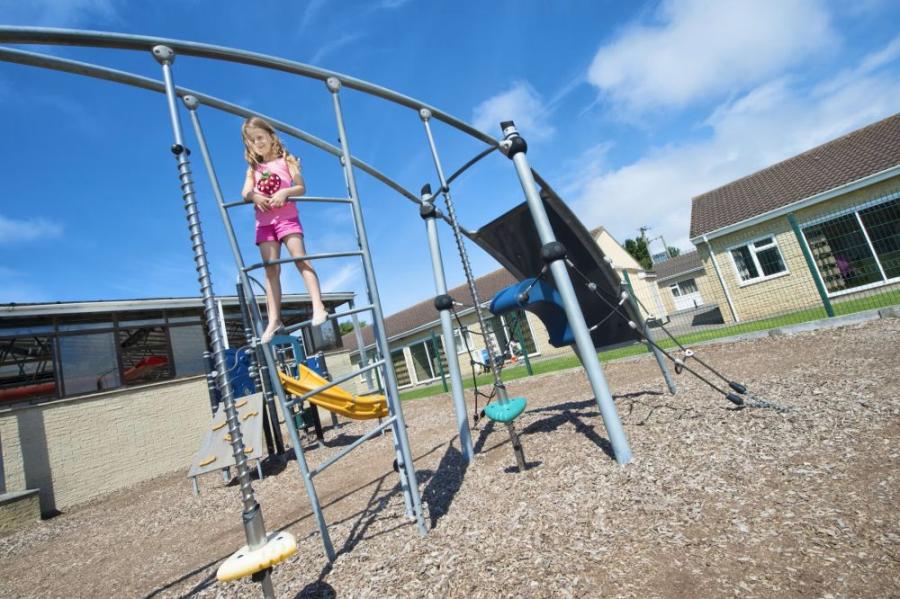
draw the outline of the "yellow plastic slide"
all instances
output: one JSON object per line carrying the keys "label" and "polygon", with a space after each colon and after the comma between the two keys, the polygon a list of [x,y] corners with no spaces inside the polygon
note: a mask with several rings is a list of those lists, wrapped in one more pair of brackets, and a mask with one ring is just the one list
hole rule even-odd
{"label": "yellow plastic slide", "polygon": [[[371,419],[385,417],[389,415],[385,396],[377,395],[363,397],[355,396],[338,386],[334,386],[308,399],[311,403],[338,414],[354,419]],[[285,390],[292,395],[300,396],[318,387],[325,385],[328,381],[303,365],[299,365],[300,378],[291,377],[279,371],[279,377]]]}

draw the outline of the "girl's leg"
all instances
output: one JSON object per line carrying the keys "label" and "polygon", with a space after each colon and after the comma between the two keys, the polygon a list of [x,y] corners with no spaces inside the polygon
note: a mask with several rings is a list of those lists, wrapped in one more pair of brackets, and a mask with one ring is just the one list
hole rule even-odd
{"label": "girl's leg", "polygon": [[[297,260],[295,263],[303,278],[307,289],[311,298],[313,309],[312,325],[317,326],[323,324],[327,319],[327,312],[321,297],[321,291],[318,277],[314,269],[307,261]],[[302,258],[306,253],[303,236],[298,234],[292,234],[282,239],[286,246],[291,256],[295,258]]]}
{"label": "girl's leg", "polygon": [[[281,317],[281,300],[280,265],[265,266],[267,312],[269,321],[260,341],[264,343],[270,342],[276,331],[282,326]],[[263,261],[277,261],[280,257],[280,243],[275,241],[266,241],[259,244],[260,253]]]}

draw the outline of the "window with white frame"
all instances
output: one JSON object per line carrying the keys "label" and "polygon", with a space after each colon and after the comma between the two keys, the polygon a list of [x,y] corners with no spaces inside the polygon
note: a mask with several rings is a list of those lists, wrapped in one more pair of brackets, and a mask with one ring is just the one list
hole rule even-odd
{"label": "window with white frame", "polygon": [[441,376],[442,369],[445,374],[447,371],[447,363],[445,353],[439,343],[436,348],[434,340],[439,339],[435,337],[432,339],[426,339],[410,345],[409,348],[415,373],[416,381],[421,382],[432,380]]}
{"label": "window with white frame", "polygon": [[467,327],[463,327],[462,329],[458,328],[454,330],[454,340],[456,347],[457,354],[462,354],[467,352],[467,348],[474,348],[474,344],[472,338],[471,333]]}
{"label": "window with white frame", "polygon": [[681,296],[699,292],[695,279],[691,278],[686,280],[670,284],[670,288],[671,292],[674,297],[681,297]]}
{"label": "window with white frame", "polygon": [[731,249],[730,252],[736,271],[742,282],[762,280],[787,272],[786,266],[774,237],[768,236]]}
{"label": "window with white frame", "polygon": [[876,285],[889,280],[900,278],[900,199],[894,199],[861,209],[858,209],[804,226],[803,233],[820,275],[829,293],[835,293],[869,285]]}
{"label": "window with white frame", "polygon": [[516,310],[499,316],[495,316],[487,321],[487,325],[494,333],[501,353],[507,353],[511,340],[516,340],[518,344],[520,337],[524,342],[525,351],[529,354],[535,354],[537,350],[532,330],[524,311]]}
{"label": "window with white frame", "polygon": [[391,351],[391,360],[395,371],[398,387],[403,387],[411,384],[411,379],[404,353],[402,348]]}

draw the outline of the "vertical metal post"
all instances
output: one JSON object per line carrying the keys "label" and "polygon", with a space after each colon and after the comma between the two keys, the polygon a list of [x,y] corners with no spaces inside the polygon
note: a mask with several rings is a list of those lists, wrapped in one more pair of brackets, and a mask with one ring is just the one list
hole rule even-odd
{"label": "vertical metal post", "polygon": [[[385,359],[383,368],[387,401],[391,412],[395,419],[392,427],[399,452],[398,470],[406,476],[406,495],[412,503],[413,514],[416,519],[420,534],[424,535],[427,531],[422,510],[421,501],[415,469],[406,430],[396,377],[390,357],[390,352],[384,328],[384,320],[365,228],[352,166],[352,158],[344,124],[339,93],[342,83],[335,77],[328,77],[326,84],[332,96],[342,153],[342,160],[353,216],[357,231],[359,247],[362,253],[362,260],[370,303],[373,307],[373,329],[376,345]],[[401,474],[401,485],[405,482]]]}
{"label": "vertical metal post", "polygon": [[[427,139],[441,187],[441,192],[444,197],[449,217],[451,223],[470,292],[473,299],[476,315],[484,337],[489,366],[493,379],[499,404],[507,404],[509,400],[507,390],[500,376],[495,358],[493,345],[490,340],[492,335],[496,343],[496,335],[489,329],[481,311],[481,305],[474,276],[469,263],[449,189],[441,164],[430,126],[431,111],[423,108],[418,112],[423,123]],[[506,427],[520,473],[526,470],[526,463],[523,449],[512,422],[506,422]]]}
{"label": "vertical metal post", "polygon": [[[368,360],[367,351],[365,350],[362,332],[360,328],[360,323],[357,315],[355,312],[351,317],[358,349],[360,356],[360,367],[362,368],[368,364]],[[372,380],[372,371],[368,370],[364,375],[366,382],[368,391],[372,391],[375,386]],[[353,299],[349,300],[349,307],[352,311],[355,306]]]}
{"label": "vertical metal post", "polygon": [[432,263],[436,294],[435,305],[439,312],[452,389],[452,398],[454,406],[461,451],[466,462],[471,461],[474,452],[468,420],[461,373],[457,356],[458,356],[450,313],[451,299],[447,294],[447,286],[436,223],[437,212],[430,191],[427,187],[423,190],[422,199],[423,203],[420,213],[425,221]]}
{"label": "vertical metal post", "polygon": [[[406,515],[411,517],[414,513],[414,508],[412,498],[407,480],[405,468],[398,468],[398,474],[404,499]],[[348,194],[350,193],[350,160],[341,155],[340,162]],[[403,455],[399,446],[397,436],[393,434],[392,443],[398,465],[404,463]],[[378,382],[378,389],[387,397],[387,392],[384,384],[380,381],[379,369],[374,369],[375,375]],[[375,343],[375,351],[376,359],[389,359],[389,353],[387,358],[380,352],[380,348],[377,341],[377,337],[373,336]],[[358,244],[360,243],[359,239],[359,224],[354,220],[354,230],[356,231]],[[367,352],[363,348],[361,351],[361,359],[365,358],[367,361]],[[359,343],[361,339],[361,330],[357,339]],[[381,436],[386,435],[385,429],[382,429]],[[382,419],[378,418],[379,427],[382,423]],[[371,294],[369,293],[367,297],[371,302]],[[373,332],[378,330],[373,327]],[[373,311],[373,322],[375,317]],[[368,373],[374,372],[371,369]]]}
{"label": "vertical metal post", "polygon": [[[256,341],[262,336],[263,327],[255,297],[252,292],[249,278],[244,270],[244,263],[229,215],[224,207],[224,198],[211,159],[196,110],[200,103],[194,96],[185,96],[184,102],[189,112],[208,174],[213,192],[224,224],[229,244],[238,269],[242,291],[245,295],[246,304],[250,308]],[[288,429],[296,458],[319,530],[326,556],[332,562],[336,556],[305,457],[296,427],[289,424]],[[292,417],[283,388],[278,378],[274,354],[270,344],[260,344],[263,358],[262,365],[269,377],[271,389],[275,391],[283,415],[286,421]],[[174,109],[174,86],[171,105]]]}
{"label": "vertical metal post", "polygon": [[[624,282],[628,293],[630,302],[641,322],[642,332],[646,339],[651,340],[650,331],[645,317],[641,312],[640,306],[636,299],[633,286],[630,279],[629,273],[623,268],[622,270]],[[648,341],[647,346],[649,352],[652,352],[661,371],[670,393],[674,395],[677,390],[674,380],[665,362],[665,358],[657,345]]]}
{"label": "vertical metal post", "polygon": [[787,218],[796,237],[797,242],[801,248],[807,267],[814,282],[825,310],[828,317],[834,317],[835,313],[823,281],[815,265],[813,257],[804,237],[794,214],[787,214]]}
{"label": "vertical metal post", "polygon": [[[430,339],[432,347],[432,350],[436,359],[439,373],[441,380],[444,392],[448,392],[448,387],[445,373],[441,357],[441,350],[439,345],[438,338],[432,329],[430,332]],[[449,358],[448,360],[448,368],[449,366]]]}
{"label": "vertical metal post", "polygon": [[[236,465],[243,505],[242,517],[248,546],[252,549],[257,549],[265,545],[267,538],[261,507],[255,499],[236,408],[230,383],[227,377],[222,329],[218,317],[199,216],[188,155],[188,151],[184,144],[181,126],[177,110],[175,88],[170,68],[176,55],[171,48],[159,45],[152,49],[153,56],[162,67],[169,115],[175,141],[171,149],[176,159],[200,287],[205,316],[209,332],[218,384],[224,405],[232,449]],[[260,572],[259,579],[265,597],[275,597],[271,579],[271,569]]]}
{"label": "vertical metal post", "polygon": [[223,332],[223,344],[226,349],[230,349],[230,344],[228,339],[226,322],[224,312],[224,308],[223,304],[221,300],[216,301],[217,306],[217,310],[221,325],[221,328]]}
{"label": "vertical metal post", "polygon": [[[627,464],[631,458],[631,451],[600,364],[565,264],[564,255],[552,257],[548,251],[549,268],[561,297],[568,320],[573,331],[576,345],[604,422],[617,461],[621,464]],[[544,207],[537,191],[535,182],[526,156],[527,145],[512,121],[500,123],[504,138],[502,149],[513,162],[538,234],[543,246],[541,251],[561,248],[556,240]]]}
{"label": "vertical metal post", "polygon": [[737,312],[725,281],[722,275],[712,247],[705,233],[702,237],[704,242],[705,242],[719,283],[722,288],[724,294],[730,311],[735,322],[739,324],[740,320]]}
{"label": "vertical metal post", "polygon": [[275,447],[275,451],[279,456],[284,454],[283,438],[279,422],[277,410],[275,406],[274,395],[270,389],[271,385],[264,385],[263,374],[261,364],[260,348],[254,344],[253,323],[250,310],[244,292],[240,277],[236,284],[236,289],[244,330],[245,342],[255,350],[250,353],[250,374],[256,388],[263,396]]}

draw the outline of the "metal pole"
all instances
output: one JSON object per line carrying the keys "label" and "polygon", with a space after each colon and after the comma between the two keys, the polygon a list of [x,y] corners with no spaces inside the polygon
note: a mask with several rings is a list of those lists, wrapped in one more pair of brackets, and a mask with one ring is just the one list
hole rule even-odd
{"label": "metal pole", "polygon": [[722,275],[712,247],[705,233],[702,237],[707,246],[712,264],[713,264],[716,275],[724,294],[730,311],[735,322],[737,323],[741,322],[736,310],[727,286]]}
{"label": "metal pole", "polygon": [[472,459],[474,452],[468,420],[462,381],[450,312],[452,299],[447,295],[447,287],[436,223],[436,211],[430,190],[423,190],[421,214],[425,222],[431,257],[436,294],[435,305],[439,312],[451,383],[453,401],[461,450],[464,458],[468,463]]}
{"label": "metal pole", "polygon": [[[438,343],[438,339],[433,330],[430,330],[430,338],[434,355],[436,359],[439,373],[442,382],[443,390],[446,393],[449,389],[447,384],[446,375],[443,366],[440,347]],[[449,366],[449,358],[448,360],[448,368]]]}
{"label": "metal pole", "polygon": [[631,458],[631,451],[600,364],[565,264],[565,249],[555,238],[543,204],[536,189],[536,185],[526,156],[527,145],[512,121],[500,123],[504,136],[503,148],[508,157],[513,161],[542,245],[541,254],[551,273],[562,300],[566,314],[575,338],[575,342],[604,422],[617,461],[621,464],[627,464]]}
{"label": "metal pole", "polygon": [[274,438],[275,452],[279,455],[283,455],[285,451],[283,442],[283,438],[275,405],[274,395],[271,390],[271,385],[264,385],[263,371],[267,374],[268,369],[261,366],[262,360],[260,354],[260,348],[254,343],[253,324],[251,312],[246,300],[242,283],[239,278],[236,284],[236,288],[244,329],[246,344],[254,348],[250,355],[250,373],[257,390],[263,394],[264,403],[267,407],[271,430]]}
{"label": "metal pole", "polygon": [[[364,345],[363,337],[357,314],[353,313],[351,317],[358,349],[360,356],[360,362],[361,368],[368,364],[368,357]],[[367,385],[368,391],[372,391],[374,386],[372,380],[372,371],[367,371],[364,375]],[[349,306],[351,310],[355,308],[353,299],[349,300]]]}
{"label": "metal pole", "polygon": [[223,344],[226,349],[230,349],[230,344],[228,339],[226,322],[224,312],[224,308],[221,300],[217,300],[217,309],[223,333]]}
{"label": "metal pole", "polygon": [[[667,386],[671,394],[676,394],[677,388],[673,378],[666,364],[663,354],[655,343],[647,343],[648,351],[652,352],[662,373]],[[635,301],[635,296],[634,289],[627,271],[623,267],[622,271],[624,280],[631,304],[640,320],[643,333],[646,339],[651,339],[649,327],[637,301]]]}
{"label": "metal pole", "polygon": [[[263,328],[256,299],[251,290],[250,278],[244,269],[244,263],[229,215],[224,207],[224,200],[205,140],[196,110],[199,104],[193,96],[185,96],[184,102],[189,112],[208,174],[213,192],[224,224],[228,241],[238,268],[239,278],[246,302],[251,312],[255,337],[257,341],[261,336]],[[297,461],[320,533],[327,558],[332,562],[336,556],[304,454],[301,442],[295,426],[289,424],[287,428],[289,432]],[[268,374],[270,383],[269,387],[276,392],[281,410],[286,422],[291,418],[283,388],[278,378],[274,355],[270,344],[260,344],[263,360],[264,374]]]}
{"label": "metal pole", "polygon": [[[196,200],[187,149],[184,144],[176,103],[176,98],[171,70],[175,55],[173,49],[163,46],[155,46],[152,50],[154,57],[162,67],[169,115],[175,141],[171,149],[176,158],[191,239],[207,324],[209,332],[218,384],[224,404],[233,453],[236,465],[243,505],[243,524],[248,545],[252,550],[264,546],[267,540],[261,507],[255,499],[237,412],[230,383],[227,376],[224,350],[223,333],[218,317]],[[275,597],[271,579],[271,568],[258,574],[264,596]]]}
{"label": "metal pole", "polygon": [[794,214],[788,214],[787,218],[796,237],[798,243],[803,253],[807,267],[813,279],[825,310],[828,317],[834,317],[835,313],[826,289],[817,269],[812,255],[804,237]]}
{"label": "metal pole", "polygon": [[[384,360],[385,390],[390,411],[396,419],[393,425],[394,438],[398,445],[401,460],[398,461],[398,470],[406,475],[406,494],[410,498],[420,534],[427,534],[421,503],[416,474],[410,449],[396,378],[384,329],[384,319],[378,291],[358,194],[352,167],[352,158],[345,129],[339,94],[341,83],[336,77],[328,77],[326,84],[332,96],[342,153],[343,163],[353,215],[361,251],[370,304],[373,308],[373,325],[374,338]],[[401,474],[401,486],[404,481]]]}
{"label": "metal pole", "polygon": [[[474,276],[470,266],[453,204],[429,123],[433,113],[428,109],[421,108],[419,114],[424,126],[427,139],[441,186],[441,192],[444,197],[449,217],[466,277],[470,293],[473,299],[476,314],[483,336],[490,369],[499,403],[503,405],[509,402],[507,389],[500,376],[494,354],[494,347],[490,341],[492,336],[499,347],[495,334],[489,329],[481,311],[481,305]],[[526,470],[524,452],[512,422],[505,423],[520,473]]]}
{"label": "metal pole", "polygon": [[[527,316],[525,316],[524,312],[518,311],[513,313],[515,318],[515,336],[518,341],[521,348],[523,359],[529,376],[533,375],[533,369],[531,365],[527,347],[525,341],[523,332],[521,326],[523,320],[525,320],[527,325]],[[522,317],[518,315],[522,313]]]}

